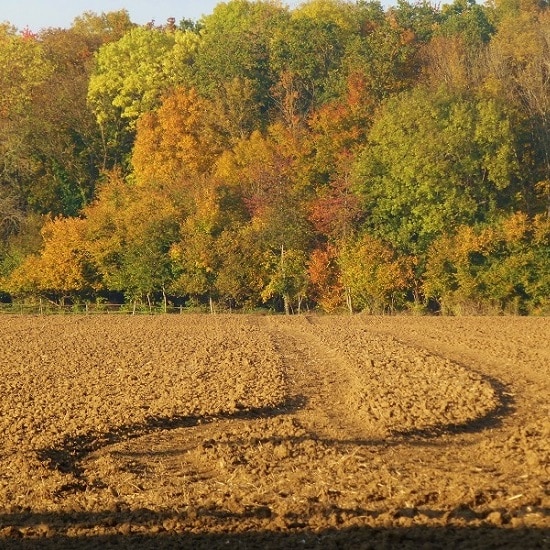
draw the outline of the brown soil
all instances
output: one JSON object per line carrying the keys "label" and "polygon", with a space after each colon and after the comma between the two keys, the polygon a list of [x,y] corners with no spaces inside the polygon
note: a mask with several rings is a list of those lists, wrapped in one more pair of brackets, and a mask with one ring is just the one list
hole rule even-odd
{"label": "brown soil", "polygon": [[549,387],[550,355],[550,318],[495,318],[198,316],[0,317],[0,434],[0,548],[451,548],[550,548],[549,494],[550,450]]}

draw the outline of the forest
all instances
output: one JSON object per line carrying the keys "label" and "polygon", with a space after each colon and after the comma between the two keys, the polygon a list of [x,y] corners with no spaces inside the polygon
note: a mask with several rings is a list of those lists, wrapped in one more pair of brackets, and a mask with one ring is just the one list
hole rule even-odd
{"label": "forest", "polygon": [[249,311],[260,308],[289,313],[311,310],[328,312],[550,315],[550,8],[547,0],[494,0],[482,5],[466,0],[440,5],[402,1],[386,9],[378,1],[308,0],[293,10],[276,0],[228,0],[198,21],[171,18],[163,24],[134,25],[126,10],[104,13],[84,12],[69,28],[17,29],[8,22],[0,24],[0,302],[15,304],[46,300],[60,304],[117,303]]}

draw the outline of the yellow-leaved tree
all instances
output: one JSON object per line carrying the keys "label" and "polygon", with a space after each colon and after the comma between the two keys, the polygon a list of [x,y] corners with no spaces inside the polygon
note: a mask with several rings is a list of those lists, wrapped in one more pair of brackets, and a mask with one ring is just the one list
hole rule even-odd
{"label": "yellow-leaved tree", "polygon": [[74,299],[84,298],[88,295],[99,289],[99,279],[92,262],[85,238],[86,220],[79,218],[65,218],[59,217],[46,222],[42,230],[44,245],[39,255],[29,255],[19,267],[15,269],[7,280],[6,288],[14,297],[37,296],[42,295],[57,300],[62,304],[69,298]]}
{"label": "yellow-leaved tree", "polygon": [[370,313],[381,313],[388,310],[393,311],[404,303],[406,291],[412,286],[413,274],[413,265],[411,259],[406,256],[398,256],[393,248],[381,240],[370,235],[366,234],[361,237],[348,243],[342,247],[339,260],[343,283],[346,291],[347,304],[350,311],[366,311]]}

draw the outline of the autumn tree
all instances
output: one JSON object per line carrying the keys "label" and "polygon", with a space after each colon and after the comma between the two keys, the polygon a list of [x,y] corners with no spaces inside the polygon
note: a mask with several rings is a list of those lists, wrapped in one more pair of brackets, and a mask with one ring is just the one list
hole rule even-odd
{"label": "autumn tree", "polygon": [[[131,26],[125,12],[104,14],[100,17],[90,13],[86,14],[69,29],[44,29],[40,34],[11,32],[10,48],[1,48],[3,53],[8,53],[11,67],[5,66],[2,75],[10,75],[10,83],[17,101],[8,109],[12,94],[6,87],[1,95],[5,104],[5,115],[0,122],[0,132],[4,137],[4,174],[7,185],[9,180],[22,208],[57,215],[74,215],[91,198],[103,159],[101,136],[93,116],[87,107],[86,98],[88,83],[94,63],[94,54],[102,44],[117,37]],[[19,43],[21,48],[7,51]]]}
{"label": "autumn tree", "polygon": [[329,102],[313,112],[308,122],[308,134],[301,139],[305,144],[307,172],[306,176],[311,188],[309,208],[309,218],[319,236],[334,243],[343,238],[348,238],[357,228],[362,215],[359,198],[352,188],[352,170],[357,155],[363,147],[374,117],[375,107],[367,101],[364,94],[365,88],[362,78],[354,77],[349,80],[347,94],[341,98]]}
{"label": "autumn tree", "polygon": [[103,291],[118,291],[134,304],[145,301],[150,306],[157,295],[166,299],[166,290],[173,277],[171,260],[168,253],[172,244],[178,239],[179,211],[167,195],[150,188],[140,189],[128,184],[115,172],[100,189],[96,201],[84,209],[86,220],[86,238],[91,259],[101,279]]}
{"label": "autumn tree", "polygon": [[424,293],[438,303],[442,312],[451,314],[500,312],[519,313],[546,313],[550,305],[548,298],[550,290],[550,260],[548,243],[550,239],[550,223],[542,216],[530,217],[518,211],[493,223],[476,226],[460,226],[455,233],[442,235],[430,246],[424,284]]}
{"label": "autumn tree", "polygon": [[345,306],[345,298],[344,289],[341,272],[338,260],[339,249],[334,245],[330,244],[324,247],[314,249],[311,253],[308,262],[308,275],[309,283],[308,296],[313,301],[325,312],[330,313],[337,311]]}
{"label": "autumn tree", "polygon": [[223,134],[217,130],[217,123],[211,102],[201,97],[192,89],[177,88],[167,96],[158,109],[144,114],[138,121],[136,139],[132,154],[132,163],[136,180],[140,185],[168,183],[177,180],[189,179],[208,172],[219,154],[223,151]]}
{"label": "autumn tree", "polygon": [[98,47],[102,44],[118,41],[130,30],[136,26],[131,20],[128,10],[123,9],[121,10],[98,13],[91,11],[87,11],[76,17],[73,21],[71,28],[72,31],[86,37],[94,37]]}
{"label": "autumn tree", "polygon": [[417,52],[422,43],[412,29],[400,19],[394,11],[384,12],[380,3],[376,2],[358,3],[357,17],[360,22],[360,32],[352,38],[346,46],[340,73],[344,78],[343,84],[351,77],[361,79],[365,87],[363,94],[369,104],[376,105],[391,95],[409,88],[416,82],[418,71]]}
{"label": "autumn tree", "polygon": [[550,213],[550,120],[550,55],[550,11],[547,7],[540,7],[534,3],[526,2],[509,10],[503,10],[497,31],[490,45],[489,52],[490,75],[487,80],[486,87],[493,95],[505,99],[518,110],[518,125],[525,127],[525,167],[531,174],[533,189],[541,202],[530,204],[531,212],[539,212],[541,208]]}
{"label": "autumn tree", "polygon": [[238,190],[215,177],[203,176],[192,188],[189,197],[192,202],[191,211],[180,224],[179,239],[171,246],[170,253],[174,266],[175,277],[170,288],[172,293],[182,296],[189,296],[198,301],[207,299],[212,311],[215,301],[221,297],[225,302],[229,296],[225,289],[219,289],[218,280],[224,259],[231,254],[230,248],[226,249],[220,243],[223,232],[239,227],[248,218]]}
{"label": "autumn tree", "polygon": [[52,65],[46,61],[43,48],[35,35],[20,35],[16,29],[8,24],[1,24],[0,29],[0,88],[1,92],[0,107],[0,116],[5,117],[10,115],[21,114],[31,101],[34,91],[52,71]]}
{"label": "autumn tree", "polygon": [[239,187],[252,217],[259,216],[273,204],[284,200],[289,190],[291,180],[295,174],[293,168],[293,159],[286,155],[282,148],[278,146],[276,141],[256,130],[250,137],[237,143],[233,149],[224,153],[216,164],[216,176],[228,183]]}
{"label": "autumn tree", "polygon": [[[298,163],[300,156],[292,145],[291,135],[281,126],[275,125],[266,136],[254,131],[250,138],[237,144],[232,151],[221,156],[217,164],[216,175],[228,184],[238,189],[248,212],[249,226],[241,234],[254,235],[254,249],[258,251],[255,257],[259,258],[258,278],[263,281],[264,287],[261,292],[261,299],[266,300],[277,295],[290,310],[292,301],[295,305],[304,297],[299,295],[302,290],[300,279],[307,272],[306,259],[311,236],[305,208],[300,204],[305,192]],[[278,293],[286,284],[295,286],[282,294]],[[283,272],[281,265],[287,266]],[[288,263],[283,262],[286,256]]]}
{"label": "autumn tree", "polygon": [[115,297],[137,305],[172,300],[245,308],[261,306],[289,312],[314,305],[326,310],[385,312],[412,307],[438,307],[447,312],[473,311],[546,312],[548,307],[548,219],[550,215],[549,44],[548,3],[534,0],[500,0],[479,6],[474,0],[455,0],[443,6],[401,0],[386,10],[379,1],[309,0],[290,10],[277,0],[229,0],[196,23],[186,20],[135,26],[125,10],[103,14],[83,13],[69,29],[46,29],[37,35],[2,25],[0,33],[0,291],[9,284],[15,297],[36,293],[55,298]]}
{"label": "autumn tree", "polygon": [[351,240],[340,248],[339,261],[342,281],[346,294],[346,301],[350,311],[365,311],[371,313],[393,312],[397,308],[402,307],[405,301],[407,291],[411,286],[412,273],[407,257],[398,255],[394,248],[377,238],[366,234],[357,239]]}
{"label": "autumn tree", "polygon": [[43,47],[34,35],[22,36],[13,28],[8,25],[0,25],[0,196],[14,196],[22,208],[26,207],[30,191],[29,186],[40,171],[40,164],[33,151],[31,140],[33,130],[30,123],[31,118],[30,111],[34,94],[52,73],[53,67],[46,57]]}
{"label": "autumn tree", "polygon": [[47,222],[42,229],[44,244],[40,254],[28,256],[23,263],[14,270],[7,279],[7,289],[14,296],[42,295],[59,300],[62,305],[66,299],[81,299],[89,296],[98,289],[98,277],[86,247],[85,234],[85,221],[79,218],[55,218]]}
{"label": "autumn tree", "polygon": [[159,106],[163,94],[173,86],[184,83],[187,75],[187,64],[174,62],[193,54],[187,50],[195,47],[195,34],[190,31],[186,32],[179,31],[171,32],[143,27],[135,27],[117,41],[106,44],[97,52],[95,69],[90,79],[88,93],[88,102],[94,113],[102,131],[105,153],[104,169],[117,164],[124,166],[132,146],[136,122],[141,115]]}

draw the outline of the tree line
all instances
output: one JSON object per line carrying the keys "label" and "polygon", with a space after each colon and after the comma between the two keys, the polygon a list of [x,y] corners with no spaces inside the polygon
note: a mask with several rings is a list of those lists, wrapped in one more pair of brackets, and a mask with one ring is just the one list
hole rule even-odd
{"label": "tree line", "polygon": [[25,302],[45,298],[61,303],[121,300],[131,303],[166,303],[248,309],[266,307],[289,313],[312,307],[325,311],[484,313],[548,314],[550,308],[550,10],[546,0],[497,0],[480,6],[473,0],[458,0],[443,6],[402,1],[385,10],[378,1],[310,0],[292,10],[275,0],[229,0],[198,21],[169,19],[164,25],[135,25],[126,11],[81,14],[68,29],[19,30],[7,23],[0,26],[0,300]]}

